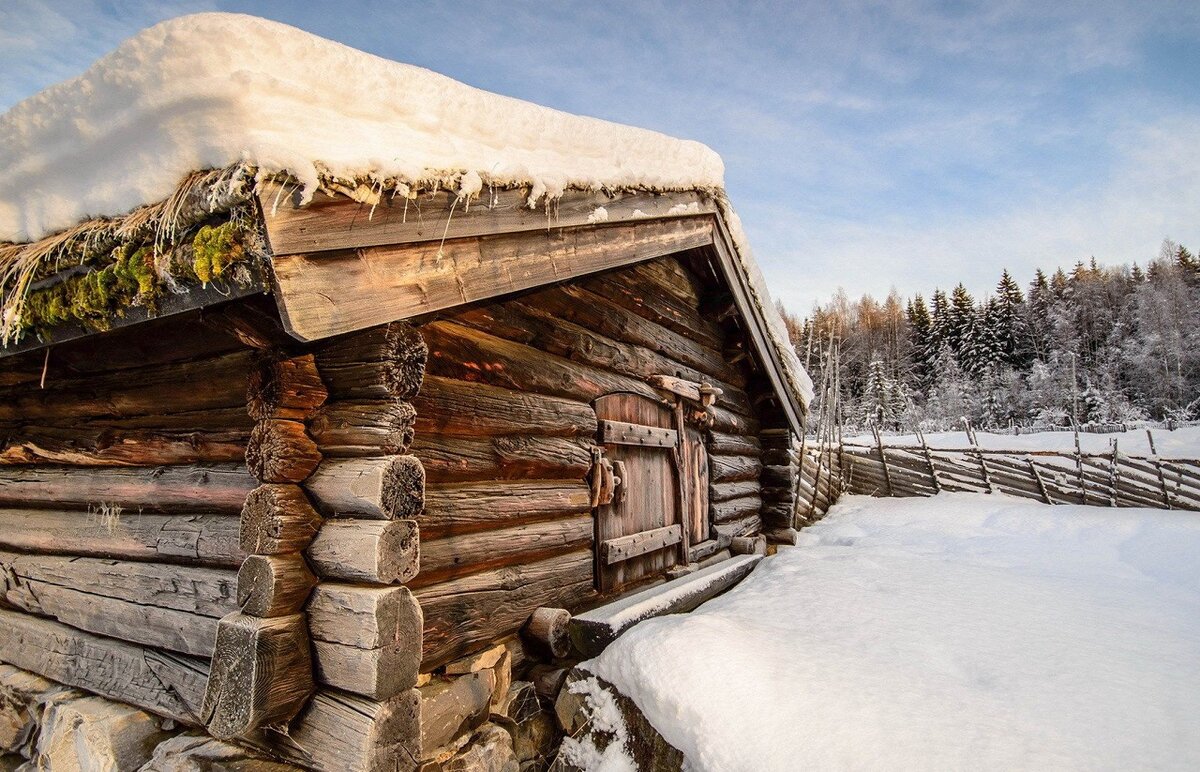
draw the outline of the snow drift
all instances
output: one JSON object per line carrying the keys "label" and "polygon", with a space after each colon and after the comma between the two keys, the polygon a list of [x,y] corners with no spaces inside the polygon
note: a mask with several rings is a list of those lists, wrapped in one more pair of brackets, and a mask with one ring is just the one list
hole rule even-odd
{"label": "snow drift", "polygon": [[944,494],[923,500],[844,497],[824,521],[802,532],[806,543],[764,560],[742,584],[692,613],[641,622],[585,666],[632,698],[659,732],[686,755],[691,768],[707,770],[880,769],[1196,769],[1200,762],[1200,521],[1194,513],[1043,505],[999,495]]}

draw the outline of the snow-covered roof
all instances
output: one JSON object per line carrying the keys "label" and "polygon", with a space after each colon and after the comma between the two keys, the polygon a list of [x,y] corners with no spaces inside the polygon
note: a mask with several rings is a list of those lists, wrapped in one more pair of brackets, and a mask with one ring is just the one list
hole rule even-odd
{"label": "snow-covered roof", "polygon": [[701,143],[567,113],[479,90],[422,68],[386,60],[274,21],[239,14],[205,13],[168,20],[137,34],[78,76],[22,101],[0,119],[0,240],[29,241],[69,227],[90,216],[115,215],[168,197],[187,173],[243,161],[265,172],[285,171],[313,188],[322,173],[354,180],[367,175],[410,182],[432,179],[458,180],[469,171],[468,183],[531,183],[535,195],[557,195],[567,188],[720,189],[724,167],[718,155]]}
{"label": "snow-covered roof", "polygon": [[531,203],[556,198],[567,190],[704,191],[721,201],[758,301],[794,387],[807,404],[812,386],[796,360],[723,193],[723,163],[717,154],[701,143],[555,110],[476,89],[425,69],[386,60],[277,22],[240,14],[202,13],[169,20],[141,32],[92,65],[84,74],[27,98],[0,117],[0,242],[28,243],[65,231],[90,218],[116,217],[171,197],[190,173],[236,166],[254,170],[259,180],[278,174],[299,181],[309,195],[328,179],[368,182],[393,189],[441,187],[471,197],[487,185],[529,187]]}

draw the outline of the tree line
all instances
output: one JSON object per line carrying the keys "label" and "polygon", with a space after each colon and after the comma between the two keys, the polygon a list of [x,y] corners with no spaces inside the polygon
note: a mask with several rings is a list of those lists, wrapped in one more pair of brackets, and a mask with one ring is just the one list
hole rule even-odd
{"label": "tree line", "polygon": [[[796,350],[818,383],[838,383],[839,414],[846,429],[935,430],[961,429],[965,419],[975,427],[1048,426],[1161,419],[1187,420],[1200,414],[1200,261],[1187,247],[1165,240],[1159,254],[1145,265],[1101,266],[1094,260],[1049,273],[1039,269],[1025,288],[1005,269],[992,293],[977,300],[961,285],[904,300],[894,291],[881,301],[867,295],[853,302],[843,291],[802,319],[781,308]],[[822,378],[831,361],[838,362],[839,378]]]}

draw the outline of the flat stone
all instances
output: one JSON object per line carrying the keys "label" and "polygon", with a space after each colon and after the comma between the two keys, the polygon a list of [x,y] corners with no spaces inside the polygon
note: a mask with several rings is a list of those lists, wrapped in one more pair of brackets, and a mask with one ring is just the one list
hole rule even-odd
{"label": "flat stone", "polygon": [[443,765],[444,772],[519,772],[520,766],[514,751],[512,738],[508,732],[495,724],[486,723],[475,734],[468,745]]}
{"label": "flat stone", "polygon": [[507,647],[503,644],[498,644],[483,651],[455,661],[445,666],[445,674],[450,675],[459,675],[496,667],[507,654]]}
{"label": "flat stone", "polygon": [[218,770],[225,772],[301,772],[300,767],[265,759],[244,748],[204,735],[189,733],[171,738],[157,745],[150,760],[140,768],[139,772],[211,772]]}
{"label": "flat stone", "polygon": [[169,735],[162,728],[162,720],[136,708],[99,697],[88,696],[79,698],[53,697],[47,703],[37,747],[36,761],[39,769],[50,769],[56,772],[98,772],[102,770],[134,770],[142,766],[153,756],[154,748]]}

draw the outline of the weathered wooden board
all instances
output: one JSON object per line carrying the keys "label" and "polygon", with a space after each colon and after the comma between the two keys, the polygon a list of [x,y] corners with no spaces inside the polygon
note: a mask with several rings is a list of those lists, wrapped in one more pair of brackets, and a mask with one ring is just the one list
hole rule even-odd
{"label": "weathered wooden board", "polygon": [[682,527],[677,524],[607,540],[601,544],[601,558],[606,565],[624,561],[679,543],[682,539]]}
{"label": "weathered wooden board", "polygon": [[0,546],[23,551],[45,553],[51,552],[174,563],[191,562],[218,566],[237,567],[245,556],[239,545],[239,519],[226,515],[169,515],[126,513],[115,516],[50,510],[0,509]]}
{"label": "weathered wooden board", "polygon": [[532,563],[486,571],[422,588],[414,592],[425,615],[423,670],[427,670],[469,653],[473,648],[517,632],[537,607],[552,604],[574,609],[593,594],[593,558],[591,550],[583,550]]}
{"label": "weathered wooden board", "polygon": [[599,423],[599,440],[600,444],[628,445],[646,447],[669,448],[675,447],[678,443],[678,433],[675,429],[660,428],[613,420],[607,420],[601,419]]}
{"label": "weathered wooden board", "polygon": [[602,193],[589,191],[568,191],[550,206],[529,206],[527,188],[486,192],[481,200],[464,205],[452,191],[440,191],[410,200],[403,196],[382,195],[377,205],[361,203],[345,196],[315,193],[311,201],[302,206],[293,191],[282,191],[279,186],[268,186],[259,194],[269,239],[274,255],[430,241],[526,231],[545,232],[602,222],[610,223],[687,215],[710,215],[717,210],[710,198],[691,192],[660,194],[645,192]]}
{"label": "weathered wooden board", "polygon": [[533,562],[552,554],[564,552],[591,544],[593,536],[593,520],[590,513],[474,533],[444,536],[437,539],[424,539],[421,545],[420,572],[412,584],[416,586],[425,585],[454,576],[459,576],[505,565]]}
{"label": "weathered wooden board", "polygon": [[56,681],[131,704],[189,725],[199,725],[209,666],[202,660],[175,655],[79,631],[65,625],[16,612],[0,610],[0,648],[4,661]]}
{"label": "weathered wooden board", "polygon": [[47,467],[0,467],[0,505],[17,506],[77,507],[111,511],[115,508],[134,511],[187,511],[238,512],[257,483],[242,464],[214,464],[202,466],[143,468],[123,467],[97,468]]}
{"label": "weathered wooden board", "polygon": [[303,340],[316,340],[351,331],[548,284],[712,243],[713,223],[710,217],[692,217],[673,220],[650,220],[627,225],[589,226],[552,233],[542,231],[396,246],[371,247],[355,251],[277,256],[273,261],[281,311],[289,332]]}

